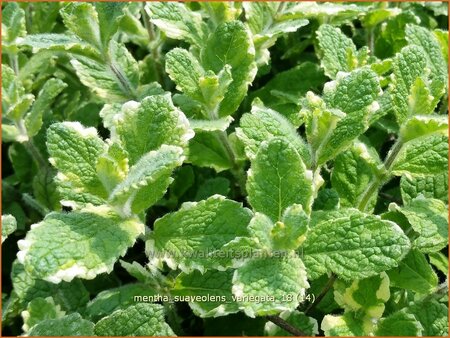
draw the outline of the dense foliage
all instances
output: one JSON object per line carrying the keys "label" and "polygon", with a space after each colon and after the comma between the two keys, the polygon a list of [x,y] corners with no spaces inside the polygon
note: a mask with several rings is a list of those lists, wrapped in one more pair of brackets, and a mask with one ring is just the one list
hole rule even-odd
{"label": "dense foliage", "polygon": [[11,3],[2,4],[2,335],[297,335],[366,336],[370,335],[443,336],[448,335],[448,35],[446,3],[191,2]]}

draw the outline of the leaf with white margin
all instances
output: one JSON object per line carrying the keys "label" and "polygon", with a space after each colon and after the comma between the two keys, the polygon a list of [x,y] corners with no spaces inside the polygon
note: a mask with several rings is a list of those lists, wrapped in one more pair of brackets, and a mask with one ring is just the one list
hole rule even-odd
{"label": "leaf with white margin", "polygon": [[89,3],[69,3],[60,10],[60,14],[66,27],[74,34],[78,36],[81,39],[94,46],[101,51],[102,49],[102,45],[99,26],[99,21],[97,13],[93,4]]}
{"label": "leaf with white margin", "polygon": [[165,322],[164,313],[164,306],[157,304],[139,303],[122,310],[118,310],[96,323],[94,329],[95,334],[101,336],[176,336],[169,325]]}
{"label": "leaf with white margin", "polygon": [[173,269],[178,268],[187,273],[195,269],[202,272],[210,268],[220,268],[220,264],[208,257],[210,253],[220,249],[229,242],[240,236],[248,236],[247,226],[252,216],[251,211],[235,201],[227,200],[224,196],[215,195],[205,200],[198,202],[189,202],[183,203],[180,209],[174,213],[170,213],[155,221],[154,230],[148,243],[148,253],[151,262],[158,263],[163,260]]}
{"label": "leaf with white margin", "polygon": [[447,82],[448,67],[447,63],[444,58],[441,48],[437,39],[429,29],[417,25],[409,24],[406,27],[406,40],[412,45],[416,45],[422,47],[425,53],[424,54],[427,59],[428,66],[430,67],[434,76],[442,78],[443,82]]}
{"label": "leaf with white margin", "polygon": [[[49,161],[58,171],[57,180],[63,200],[71,200],[72,195],[79,200],[82,193],[85,197],[87,203],[102,204],[107,196],[107,193],[97,174],[96,165],[98,158],[106,149],[106,145],[102,139],[98,136],[95,128],[85,128],[78,122],[53,123],[47,130],[47,148],[50,156]],[[65,192],[69,193],[68,197]]]}
{"label": "leaf with white margin", "polygon": [[203,274],[198,271],[194,271],[189,274],[182,273],[176,277],[171,293],[172,297],[181,297],[178,301],[188,301],[189,305],[195,314],[203,318],[225,316],[229,314],[238,312],[239,308],[237,303],[232,300],[232,282],[233,270],[221,271],[209,270]]}
{"label": "leaf with white margin", "polygon": [[305,267],[301,259],[294,252],[289,252],[287,256],[283,257],[267,257],[250,260],[234,271],[232,292],[238,304],[240,309],[244,311],[247,316],[251,317],[274,314],[286,310],[291,311],[296,309],[305,293],[305,289],[309,287],[307,280]]}
{"label": "leaf with white margin", "polygon": [[87,320],[83,319],[79,313],[72,313],[68,315],[60,318],[50,319],[41,322],[36,325],[28,332],[28,336],[51,336],[57,334],[61,336],[94,336],[94,324]]}
{"label": "leaf with white margin", "polygon": [[25,12],[18,3],[7,3],[2,10],[2,43],[6,46],[13,45],[17,43],[19,38],[26,36],[26,25]]}
{"label": "leaf with white margin", "polygon": [[40,297],[45,298],[52,297],[55,303],[61,307],[61,309],[67,312],[81,311],[89,300],[89,292],[88,292],[80,279],[75,279],[70,282],[63,282],[56,284],[40,279],[35,279],[30,273],[25,270],[24,266],[15,260],[12,266],[11,278],[15,292],[19,299],[21,304],[27,304],[35,298]]}
{"label": "leaf with white margin", "polygon": [[276,43],[277,38],[281,36],[285,33],[294,32],[299,28],[307,25],[310,21],[303,19],[292,19],[279,20],[279,18],[282,14],[280,10],[281,5],[276,2],[243,2],[242,5],[245,11],[246,22],[252,33],[255,46],[257,64],[261,66],[268,63],[270,59],[270,54],[268,49]]}
{"label": "leaf with white margin", "polygon": [[199,47],[204,45],[207,35],[207,25],[202,21],[202,17],[199,13],[189,10],[184,3],[170,2],[150,2],[145,5],[145,10],[148,14],[152,23],[156,26],[170,38],[180,40],[184,40]]}
{"label": "leaf with white margin", "polygon": [[226,130],[234,119],[230,116],[228,116],[223,118],[214,120],[205,120],[191,119],[190,118],[189,123],[191,127],[194,131],[226,131]]}
{"label": "leaf with white margin", "polygon": [[404,204],[409,204],[411,200],[417,197],[421,194],[426,198],[430,198],[439,199],[448,205],[448,172],[444,172],[436,175],[430,175],[419,177],[409,177],[409,175],[402,175],[400,182],[400,186],[402,198]]}
{"label": "leaf with white margin", "polygon": [[414,199],[406,206],[400,207],[395,204],[392,204],[388,207],[392,210],[395,210],[401,213],[407,218],[413,229],[419,236],[413,240],[413,245],[423,252],[426,253],[439,251],[448,245],[448,208],[446,204],[440,200],[423,198],[425,197],[418,195],[420,196]]}
{"label": "leaf with white margin", "polygon": [[[319,334],[317,321],[315,318],[307,316],[303,312],[296,311],[284,311],[278,316],[294,327],[300,330],[309,336],[315,336]],[[293,335],[271,322],[267,322],[264,328],[265,334],[269,336],[289,336]]]}
{"label": "leaf with white margin", "polygon": [[289,120],[279,113],[269,108],[265,107],[263,103],[259,99],[255,99],[252,104],[251,113],[247,113],[242,116],[240,120],[240,127],[236,129],[236,134],[240,140],[244,143],[246,155],[250,160],[254,159],[262,142],[267,141],[275,137],[284,137],[297,151],[306,165],[309,165],[311,158],[310,152],[308,146],[298,134],[295,127],[291,124]]}
{"label": "leaf with white margin", "polygon": [[17,223],[15,217],[11,215],[7,214],[8,215],[2,215],[1,218],[2,238],[2,243],[7,239],[9,235],[13,233],[16,229],[17,227]]}
{"label": "leaf with white margin", "polygon": [[273,250],[295,250],[305,241],[308,228],[309,218],[303,209],[302,205],[297,204],[293,204],[284,211],[281,220],[276,222],[270,233]]}
{"label": "leaf with white margin", "polygon": [[235,20],[220,24],[212,34],[210,34],[206,43],[202,49],[200,57],[201,63],[205,70],[210,70],[218,75],[226,65],[231,66],[231,74],[232,82],[230,83],[222,101],[218,113],[218,117],[222,117],[232,115],[237,109],[247,93],[248,87],[256,76],[257,69],[255,61],[255,52],[250,31],[241,21]]}
{"label": "leaf with white margin", "polygon": [[18,259],[33,276],[55,283],[63,281],[70,281],[76,277],[87,279],[93,279],[96,275],[106,272],[111,272],[114,264],[119,257],[124,255],[129,247],[135,243],[137,237],[144,232],[144,225],[136,219],[131,219],[124,220],[109,208],[104,206],[96,207],[92,206],[75,212],[67,213],[50,213],[40,223],[34,224],[24,239],[19,241],[18,245],[20,250],[17,255]]}
{"label": "leaf with white margin", "polygon": [[233,161],[230,157],[229,151],[221,139],[223,136],[228,137],[220,131],[196,131],[194,138],[189,143],[188,162],[200,167],[209,167],[219,172],[233,167]]}
{"label": "leaf with white margin", "polygon": [[377,101],[381,92],[378,77],[373,71],[367,68],[360,68],[348,73],[339,73],[335,81],[329,82],[325,84],[323,94],[323,99],[327,109],[337,110],[346,114],[336,122],[335,127],[329,128],[327,132],[318,136],[324,138],[321,143],[320,149],[316,149],[315,162],[320,165],[333,158],[339,153],[347,148],[353,143],[354,139],[358,137],[368,129],[371,116],[379,109],[379,104]]}
{"label": "leaf with white margin", "polygon": [[252,238],[256,239],[261,247],[268,249],[272,249],[272,243],[271,232],[274,225],[272,220],[267,216],[263,213],[256,212],[250,222],[248,228],[248,230]]}
{"label": "leaf with white margin", "polygon": [[43,34],[39,34],[27,35],[20,43],[20,45],[32,47],[33,53],[37,53],[42,50],[57,51],[64,51],[74,55],[79,55],[88,57],[99,61],[102,59],[99,51],[93,46],[72,35],[57,33],[47,33]]}
{"label": "leaf with white margin", "polygon": [[401,124],[410,114],[410,101],[414,98],[409,98],[417,78],[419,78],[425,75],[427,63],[422,48],[415,46],[407,46],[398,53],[393,60],[393,73],[391,76],[391,82],[389,86],[389,91],[392,102],[392,107],[398,123]]}
{"label": "leaf with white margin", "polygon": [[150,152],[140,158],[137,163],[131,167],[128,174],[125,179],[114,188],[109,198],[109,204],[121,207],[125,215],[131,216],[133,213],[138,214],[146,209],[158,201],[162,197],[173,180],[171,177],[173,170],[177,167],[182,165],[184,159],[182,147],[163,145],[158,149]]}
{"label": "leaf with white margin", "polygon": [[141,102],[129,101],[122,106],[121,112],[114,117],[114,126],[111,131],[120,142],[128,154],[130,165],[134,164],[145,154],[150,151],[158,149],[163,144],[178,146],[184,148],[190,139],[194,136],[194,132],[190,129],[188,121],[183,112],[173,105],[170,95],[155,95],[144,98]]}
{"label": "leaf with white margin", "polygon": [[404,175],[415,176],[423,176],[441,174],[448,171],[448,135],[431,134],[431,135],[417,138],[405,143],[402,147],[391,166],[391,173],[398,176]]}
{"label": "leaf with white margin", "polygon": [[355,209],[344,209],[336,211],[322,213],[316,224],[312,225],[305,242],[302,247],[304,256],[303,260],[307,268],[308,275],[312,279],[316,279],[325,273],[331,271],[346,280],[360,279],[370,277],[397,266],[409,250],[410,242],[399,226],[392,222],[383,220],[377,216],[363,213]]}
{"label": "leaf with white margin", "polygon": [[321,65],[324,69],[326,75],[335,80],[336,74],[340,71],[345,72],[349,72],[356,68],[358,64],[356,48],[352,40],[342,33],[340,29],[327,24],[322,24],[316,32],[317,34],[318,44],[320,48],[322,56],[321,57]]}
{"label": "leaf with white margin", "polygon": [[113,189],[127,177],[129,170],[128,159],[128,155],[119,143],[114,143],[110,141],[112,140],[107,140],[107,144],[108,148],[98,159],[96,166],[97,175],[105,188],[109,194],[113,191]]}
{"label": "leaf with white margin", "polygon": [[262,212],[268,216],[275,222],[281,220],[284,210],[293,204],[299,204],[303,206],[304,210],[309,214],[313,200],[312,175],[306,168],[302,159],[297,151],[288,141],[283,138],[274,138],[269,141],[262,143],[256,156],[251,164],[251,168],[248,172],[248,178],[246,187],[248,192],[248,200],[255,211]]}
{"label": "leaf with white margin", "polygon": [[[338,155],[335,160],[331,180],[333,188],[338,192],[340,202],[343,207],[357,207],[361,201],[360,200],[370,183],[382,176],[385,171],[382,163],[376,150],[362,142],[356,141],[352,147]],[[376,196],[373,196],[369,202],[369,206],[373,207],[376,201]]]}
{"label": "leaf with white margin", "polygon": [[399,136],[403,142],[407,142],[412,140],[416,138],[437,134],[448,135],[448,117],[439,115],[429,115],[425,116],[421,115],[417,115],[410,118],[403,123],[400,128]]}
{"label": "leaf with white margin", "polygon": [[325,315],[321,323],[321,330],[324,331],[325,336],[362,336],[367,335],[362,326],[360,319],[355,317],[355,312],[348,312],[343,315]]}
{"label": "leaf with white margin", "polygon": [[385,309],[385,303],[390,299],[390,280],[388,276],[384,271],[378,275],[359,280],[355,280],[352,282],[346,282],[338,279],[334,284],[334,299],[338,305],[348,311],[357,312],[363,326],[365,332],[369,332],[373,331],[375,321],[382,317]]}
{"label": "leaf with white margin", "polygon": [[54,303],[53,298],[49,297],[45,299],[39,297],[32,300],[27,306],[26,310],[22,311],[21,314],[24,323],[22,328],[25,333],[29,331],[32,327],[40,322],[50,319],[54,319],[59,318],[65,315],[65,312],[61,310],[59,306]]}
{"label": "leaf with white margin", "polygon": [[100,98],[109,103],[114,102],[122,103],[137,97],[137,89],[139,82],[139,70],[138,63],[124,45],[112,40],[109,46],[109,60],[107,64],[104,60],[98,61],[82,55],[74,55],[74,59],[71,60],[71,64],[74,68],[81,82],[95,93]]}

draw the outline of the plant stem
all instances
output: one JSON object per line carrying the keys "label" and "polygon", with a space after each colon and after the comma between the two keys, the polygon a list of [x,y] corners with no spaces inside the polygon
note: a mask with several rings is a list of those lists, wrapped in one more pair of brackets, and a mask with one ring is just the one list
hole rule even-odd
{"label": "plant stem", "polygon": [[46,161],[34,143],[30,138],[29,140],[23,143],[27,150],[30,154],[38,166],[39,169],[47,169],[48,165]]}
{"label": "plant stem", "polygon": [[357,207],[360,211],[364,211],[375,193],[377,193],[379,188],[390,179],[391,175],[390,171],[391,167],[395,160],[403,145],[403,142],[399,139],[393,146],[387,156],[384,162],[384,166],[387,172],[384,176],[380,177],[376,177],[371,180],[363,194],[360,199],[359,203]]}
{"label": "plant stem", "polygon": [[146,28],[150,43],[150,49],[153,60],[153,67],[157,81],[158,83],[162,84],[162,79],[163,79],[160,60],[159,46],[159,42],[157,40],[154,29],[154,25],[151,21],[149,16],[145,10],[145,1],[141,10],[145,28]]}
{"label": "plant stem", "polygon": [[333,273],[332,273],[329,279],[324,287],[320,293],[317,297],[315,301],[308,306],[304,312],[306,314],[310,312],[312,310],[321,302],[333,285],[336,279],[337,279],[337,275]]}
{"label": "plant stem", "polygon": [[288,332],[294,336],[308,336],[307,334],[293,326],[283,319],[281,317],[273,315],[268,315],[270,316],[266,316],[266,319]]}

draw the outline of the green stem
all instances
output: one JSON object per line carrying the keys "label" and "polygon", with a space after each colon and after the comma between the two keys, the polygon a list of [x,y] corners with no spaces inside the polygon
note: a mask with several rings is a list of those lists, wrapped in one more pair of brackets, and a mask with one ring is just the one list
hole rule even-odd
{"label": "green stem", "polygon": [[329,279],[324,287],[320,293],[316,298],[315,302],[311,303],[310,304],[306,309],[305,312],[304,310],[305,315],[314,309],[324,298],[328,292],[332,287],[337,278],[337,275],[333,273],[332,273]]}
{"label": "green stem", "polygon": [[384,166],[386,170],[386,174],[381,177],[374,177],[368,185],[366,189],[363,193],[358,203],[357,208],[361,211],[365,211],[369,202],[373,197],[373,195],[377,193],[379,188],[383,185],[388,182],[392,175],[390,174],[391,167],[395,160],[403,145],[403,142],[399,139],[393,146],[390,151],[384,162]]}
{"label": "green stem", "polygon": [[146,28],[148,35],[150,43],[150,49],[153,60],[153,67],[157,81],[162,84],[163,75],[162,74],[161,63],[160,61],[161,57],[159,51],[159,43],[154,30],[154,26],[150,19],[150,18],[145,10],[145,1],[141,10],[145,28]]}
{"label": "green stem", "polygon": [[280,317],[275,315],[269,315],[265,317],[268,320],[289,333],[294,336],[308,336],[307,334],[293,326],[289,323]]}
{"label": "green stem", "polygon": [[23,143],[27,150],[30,154],[38,166],[39,169],[47,169],[48,165],[46,161],[34,143],[31,139]]}

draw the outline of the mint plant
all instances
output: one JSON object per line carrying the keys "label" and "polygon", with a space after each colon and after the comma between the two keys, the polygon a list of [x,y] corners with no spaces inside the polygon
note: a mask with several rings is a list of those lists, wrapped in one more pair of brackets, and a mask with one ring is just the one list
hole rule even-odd
{"label": "mint plant", "polygon": [[446,3],[180,2],[29,2],[2,4],[2,136],[4,153],[2,171],[2,331],[4,335],[59,336],[291,335],[303,336],[448,336],[448,9]]}

